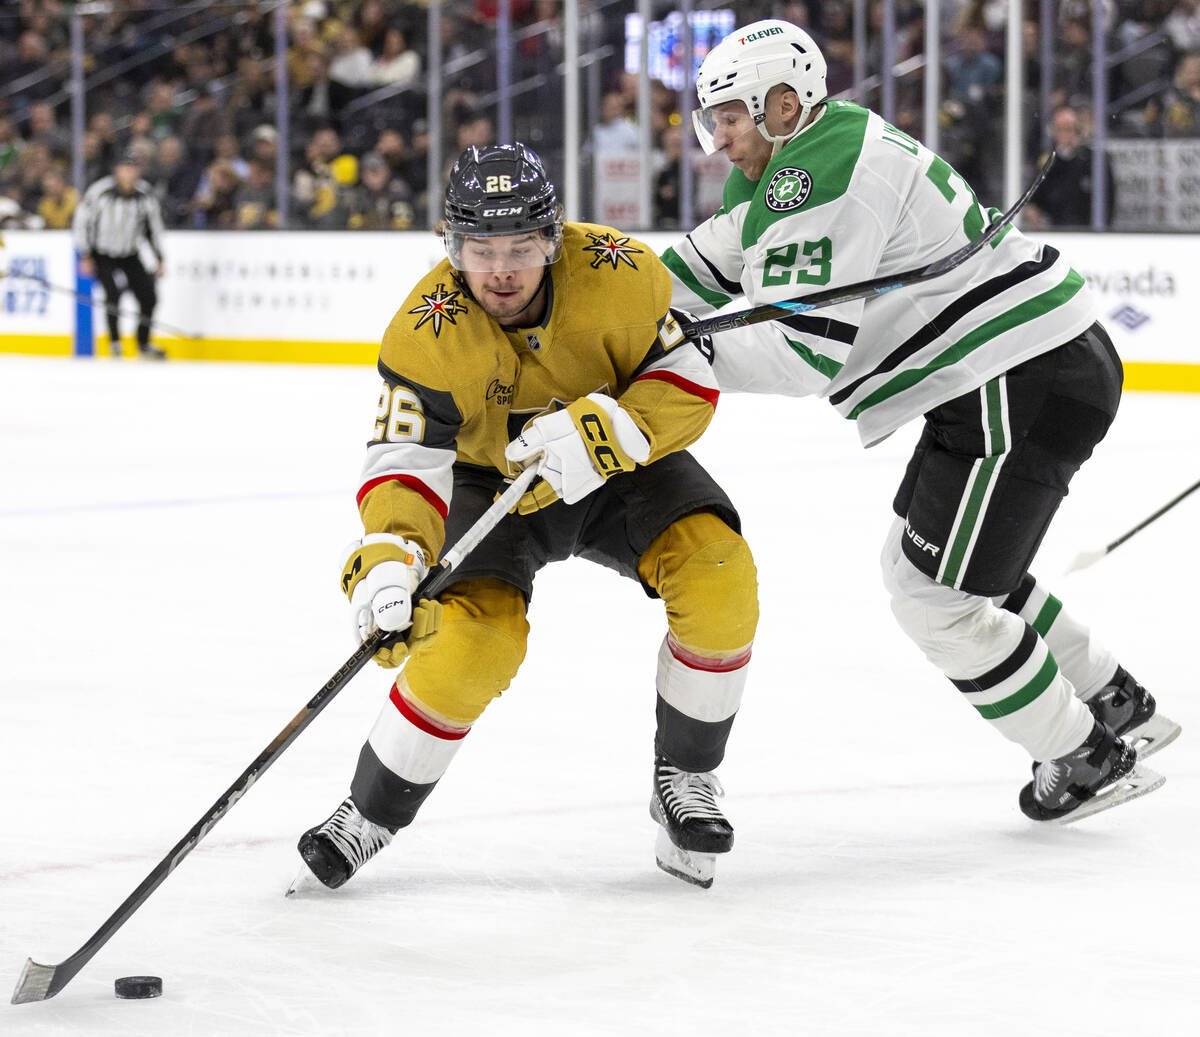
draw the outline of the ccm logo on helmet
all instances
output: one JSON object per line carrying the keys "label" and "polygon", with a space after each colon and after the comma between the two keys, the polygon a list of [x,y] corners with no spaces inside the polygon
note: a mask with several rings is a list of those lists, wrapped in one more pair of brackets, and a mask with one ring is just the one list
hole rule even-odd
{"label": "ccm logo on helmet", "polygon": [[772,36],[778,34],[783,34],[783,30],[778,27],[771,27],[748,35],[744,37],[739,38],[739,44],[744,44]]}
{"label": "ccm logo on helmet", "polygon": [[482,217],[494,217],[513,216],[520,215],[523,211],[523,206],[515,207],[484,209],[481,214]]}

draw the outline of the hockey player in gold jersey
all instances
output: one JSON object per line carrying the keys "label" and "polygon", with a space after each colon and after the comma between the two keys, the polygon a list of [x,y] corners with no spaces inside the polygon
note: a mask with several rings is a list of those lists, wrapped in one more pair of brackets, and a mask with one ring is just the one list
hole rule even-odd
{"label": "hockey player in gold jersey", "polygon": [[[466,149],[451,171],[442,232],[448,255],[407,297],[385,333],[378,363],[383,382],[358,497],[365,535],[351,544],[341,579],[361,638],[377,629],[409,632],[376,660],[393,667],[407,660],[359,757],[348,797],[329,819],[302,835],[298,848],[310,872],[326,886],[338,887],[413,819],[488,703],[510,685],[525,655],[533,577],[545,563],[577,555],[619,571],[665,602],[668,629],[657,658],[657,720],[651,813],[661,827],[656,854],[663,869],[702,886],[712,884],[715,856],[732,848],[733,830],[715,803],[720,788],[714,777],[741,699],[757,618],[757,573],[727,496],[685,450],[709,424],[718,396],[708,348],[686,341],[670,308],[671,277],[648,246],[609,227],[563,221],[556,193],[536,154],[517,144]],[[459,566],[438,601],[413,604],[412,594],[447,542],[454,542],[491,503],[504,481],[535,462],[541,475],[517,507]]]}

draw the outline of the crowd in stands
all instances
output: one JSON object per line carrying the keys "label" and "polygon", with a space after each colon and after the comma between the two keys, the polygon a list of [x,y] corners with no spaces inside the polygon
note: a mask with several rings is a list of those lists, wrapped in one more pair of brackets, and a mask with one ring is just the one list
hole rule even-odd
{"label": "crowd in stands", "polygon": [[[84,17],[87,99],[83,152],[85,185],[110,172],[116,157],[132,150],[159,199],[169,228],[403,228],[428,226],[427,0],[292,0],[287,6],[287,154],[282,154],[276,123],[274,17],[271,4],[213,0],[177,5],[158,0],[113,0],[107,12]],[[1109,53],[1130,52],[1109,74],[1109,96],[1122,105],[1109,124],[1110,136],[1200,137],[1200,0],[1026,0],[1024,30],[1028,160],[1049,144],[1058,111],[1070,109],[1082,148],[1091,136],[1092,2],[1101,3]],[[0,225],[67,227],[79,195],[72,180],[70,5],[62,0],[8,0],[0,15]],[[986,197],[1000,197],[1006,0],[942,0],[943,97],[939,112],[941,152]],[[451,0],[443,5],[441,55],[447,74],[437,99],[444,131],[440,152],[448,166],[462,147],[494,137],[496,0]],[[561,0],[512,0],[514,133],[548,155],[552,167],[562,155],[560,104],[546,105],[547,90],[557,96],[563,37]],[[580,30],[589,49],[603,48],[593,126],[583,157],[636,145],[637,77],[623,70],[627,4],[617,0],[580,0]],[[806,27],[825,51],[830,95],[848,92],[855,82],[851,0],[797,0],[772,4],[697,4],[733,8],[738,23],[773,14]],[[677,224],[682,129],[678,95],[655,81],[651,107],[656,218],[660,226]],[[925,5],[917,0],[895,0],[897,60],[918,56],[923,48]],[[920,67],[897,81],[895,123],[921,137],[923,76]],[[1051,109],[1040,111],[1039,2],[1055,4]],[[883,3],[872,0],[868,17],[868,70],[880,69]],[[291,202],[284,222],[276,211],[276,171],[285,162]],[[655,0],[654,17],[662,17],[676,5]],[[877,89],[862,101],[879,109]]]}

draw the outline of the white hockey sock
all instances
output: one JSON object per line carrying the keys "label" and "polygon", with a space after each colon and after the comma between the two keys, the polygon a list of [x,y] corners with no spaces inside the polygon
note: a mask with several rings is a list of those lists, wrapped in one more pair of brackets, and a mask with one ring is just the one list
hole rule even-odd
{"label": "white hockey sock", "polygon": [[1077,695],[1085,701],[1097,694],[1111,679],[1118,666],[1117,658],[1103,645],[1098,643],[1088,628],[1063,609],[1062,603],[1037,583],[1032,575],[1027,574],[1018,590],[1005,598],[995,599],[998,605],[1018,615],[1035,629],[1046,642],[1063,673],[1073,686]]}
{"label": "white hockey sock", "polygon": [[1007,738],[1023,746],[1036,761],[1060,756],[1082,744],[1095,723],[1087,707],[1074,694],[1074,688],[1061,672],[1045,640],[1017,614],[998,608],[992,600],[939,584],[920,571],[903,555],[899,539],[904,527],[898,522],[886,542],[881,562],[898,624],[934,665],[951,680],[978,713]]}
{"label": "white hockey sock", "polygon": [[740,707],[751,651],[749,647],[728,658],[710,658],[690,651],[677,643],[668,634],[661,644],[658,657],[657,686],[658,692],[668,705],[689,718],[709,723],[722,722],[732,717]]}
{"label": "white hockey sock", "polygon": [[412,697],[402,674],[392,688],[389,700],[382,709],[368,738],[368,743],[382,764],[391,772],[413,784],[425,785],[439,781],[471,728],[453,725],[435,716]]}

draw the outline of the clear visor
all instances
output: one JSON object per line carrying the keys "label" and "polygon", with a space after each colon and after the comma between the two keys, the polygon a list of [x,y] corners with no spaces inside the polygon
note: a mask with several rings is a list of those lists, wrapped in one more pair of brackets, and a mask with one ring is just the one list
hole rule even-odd
{"label": "clear visor", "polygon": [[692,117],[694,130],[705,154],[712,154],[723,149],[738,138],[749,132],[757,132],[757,122],[750,113],[744,101],[729,101],[713,107],[693,110]]}
{"label": "clear visor", "polygon": [[447,254],[453,266],[460,271],[488,273],[514,271],[542,267],[557,261],[560,257],[562,241],[562,225],[513,234],[490,236],[472,235],[445,229],[443,238]]}

